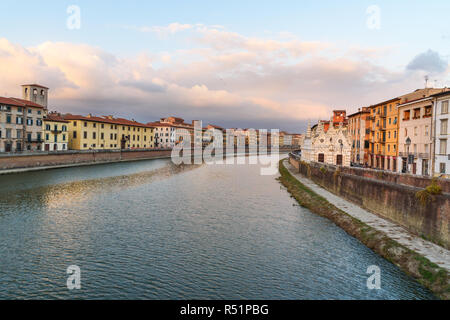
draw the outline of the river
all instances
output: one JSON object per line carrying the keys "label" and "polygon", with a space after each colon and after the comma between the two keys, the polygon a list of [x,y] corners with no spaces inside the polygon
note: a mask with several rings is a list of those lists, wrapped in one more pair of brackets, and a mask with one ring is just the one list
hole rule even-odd
{"label": "river", "polygon": [[[261,176],[259,165],[204,165],[193,167],[175,168],[168,159],[68,168],[0,176],[0,299],[435,299],[431,293],[395,266],[377,255],[329,221],[299,206],[273,176]],[[81,290],[68,290],[66,268],[75,264],[81,268]],[[373,264],[381,268],[381,290],[367,289],[367,268]]]}

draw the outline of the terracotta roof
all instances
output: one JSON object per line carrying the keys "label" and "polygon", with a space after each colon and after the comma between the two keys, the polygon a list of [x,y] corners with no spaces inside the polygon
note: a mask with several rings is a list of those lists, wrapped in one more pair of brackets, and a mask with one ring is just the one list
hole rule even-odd
{"label": "terracotta roof", "polygon": [[16,98],[12,98],[0,97],[0,103],[10,105],[22,107],[33,107],[40,108],[44,109],[45,107],[36,103],[26,100]]}
{"label": "terracotta roof", "polygon": [[49,113],[44,119],[44,121],[61,122],[68,123],[69,121],[64,119],[60,114],[54,113]]}
{"label": "terracotta roof", "polygon": [[121,118],[115,118],[107,116],[100,117],[94,116],[86,116],[78,115],[66,114],[62,116],[66,120],[71,120],[88,121],[104,123],[111,124],[124,125],[128,126],[145,127],[151,128],[154,126],[147,124],[145,124]]}

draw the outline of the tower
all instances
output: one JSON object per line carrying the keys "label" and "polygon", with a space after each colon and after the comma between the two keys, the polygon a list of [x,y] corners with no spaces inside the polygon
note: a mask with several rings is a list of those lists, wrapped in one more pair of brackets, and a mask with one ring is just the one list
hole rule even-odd
{"label": "tower", "polygon": [[26,85],[22,85],[22,98],[25,100],[31,101],[47,108],[48,104],[48,92],[49,88],[36,84],[28,84]]}

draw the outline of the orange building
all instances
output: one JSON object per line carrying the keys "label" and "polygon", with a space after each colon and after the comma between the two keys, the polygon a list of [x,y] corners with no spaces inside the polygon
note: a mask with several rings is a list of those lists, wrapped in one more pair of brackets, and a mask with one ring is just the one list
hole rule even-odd
{"label": "orange building", "polygon": [[351,140],[352,145],[351,154],[351,162],[357,164],[364,165],[368,165],[369,159],[369,155],[370,123],[369,116],[370,118],[370,111],[368,107],[364,107],[357,112],[348,116],[348,120],[349,136]]}

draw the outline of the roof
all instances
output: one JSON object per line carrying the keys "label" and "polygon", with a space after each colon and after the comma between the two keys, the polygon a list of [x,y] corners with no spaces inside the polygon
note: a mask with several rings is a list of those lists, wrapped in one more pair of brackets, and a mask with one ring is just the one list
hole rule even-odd
{"label": "roof", "polygon": [[108,116],[96,117],[98,116],[86,116],[78,115],[66,114],[62,116],[66,120],[71,120],[88,121],[104,123],[111,124],[124,125],[128,126],[145,127],[152,128],[153,126],[154,125],[140,123],[135,121],[132,121],[127,119],[119,118],[115,118]]}
{"label": "roof", "polygon": [[25,84],[23,85],[22,86],[22,87],[27,86],[32,86],[46,89],[50,89],[46,87],[38,84]]}
{"label": "roof", "polygon": [[401,97],[398,97],[394,98],[378,103],[370,106],[369,108],[378,106],[394,102],[401,99],[399,98]]}
{"label": "roof", "polygon": [[44,119],[44,121],[58,122],[62,122],[67,123],[70,121],[64,119],[60,114],[56,113],[49,113]]}
{"label": "roof", "polygon": [[15,106],[24,107],[33,107],[40,108],[44,109],[45,107],[34,102],[22,99],[14,98],[12,98],[0,97],[0,103],[3,104]]}
{"label": "roof", "polygon": [[448,90],[446,91],[445,91],[431,95],[433,97],[437,97],[441,96],[450,95],[450,89],[446,88],[444,88]]}
{"label": "roof", "polygon": [[347,116],[349,118],[353,117],[360,114],[367,113],[369,114],[371,112],[367,109],[365,110],[360,110],[354,113]]}

